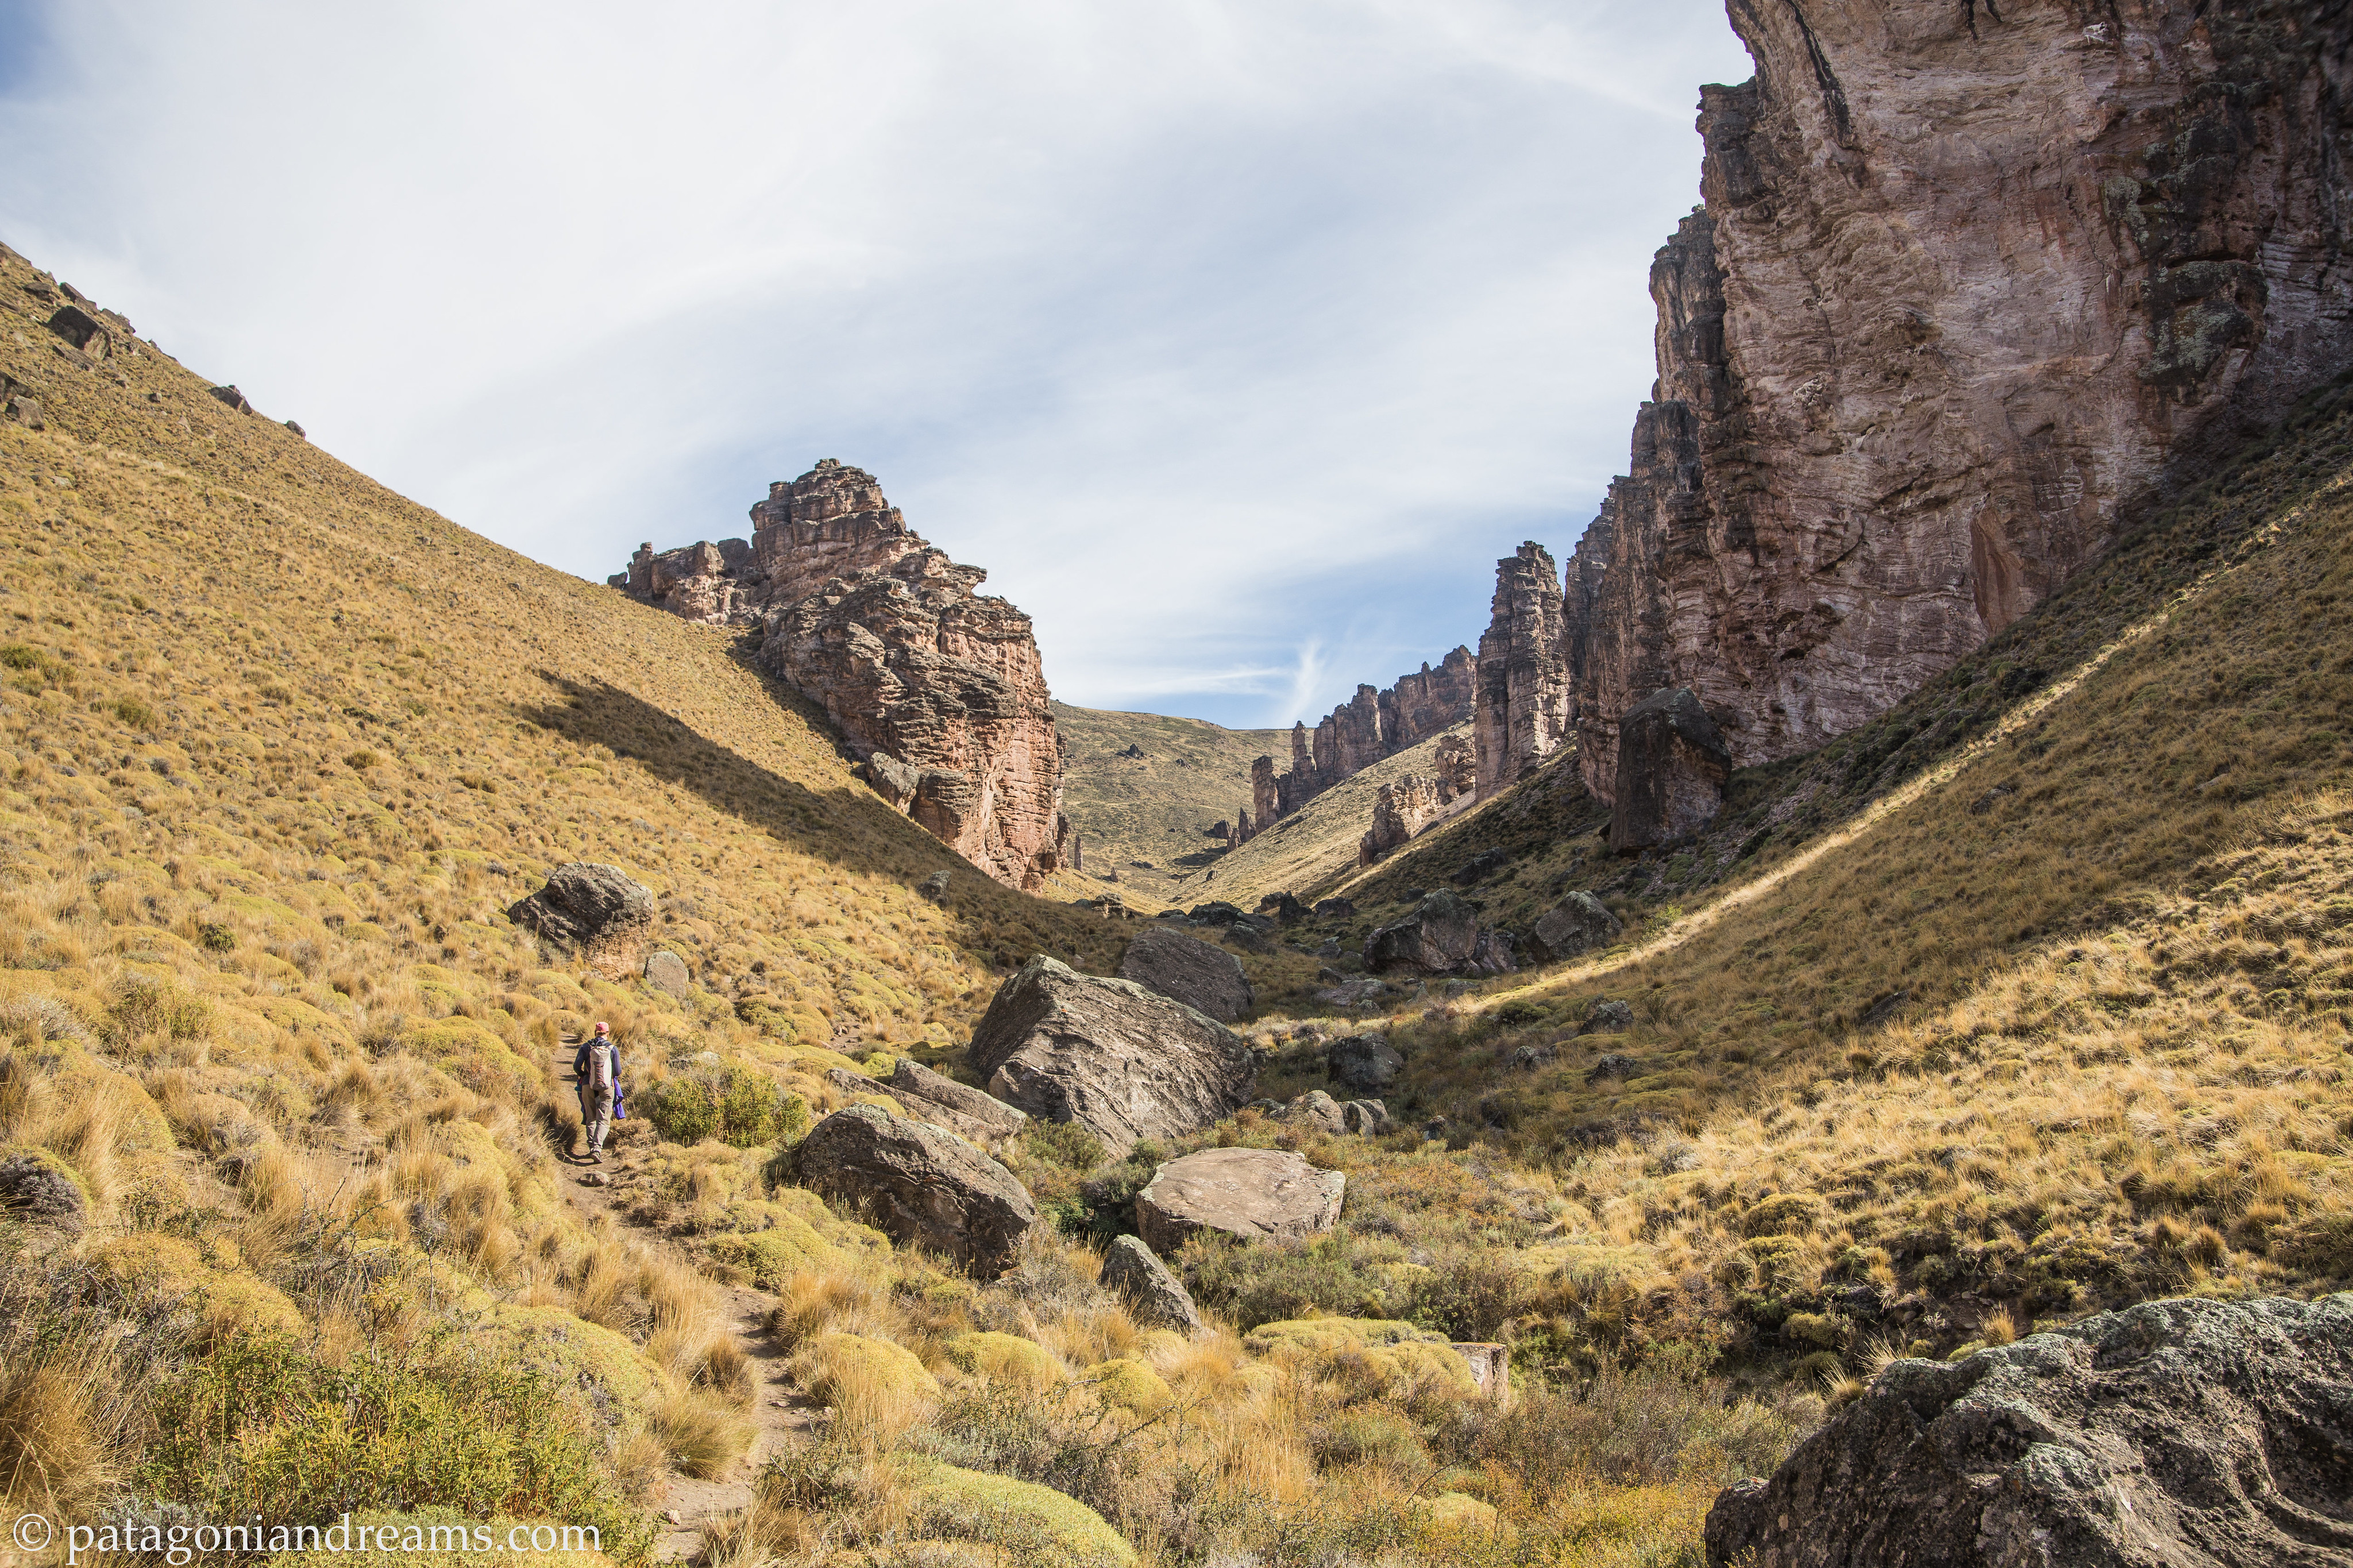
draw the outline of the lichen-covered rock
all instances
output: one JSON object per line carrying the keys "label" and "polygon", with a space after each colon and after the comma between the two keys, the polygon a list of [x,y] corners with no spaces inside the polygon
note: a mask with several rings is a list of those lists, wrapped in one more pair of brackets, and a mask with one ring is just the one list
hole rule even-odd
{"label": "lichen-covered rock", "polygon": [[1284,1105],[1281,1113],[1284,1120],[1308,1129],[1336,1136],[1347,1131],[1341,1105],[1327,1092],[1318,1089],[1298,1096]]}
{"label": "lichen-covered rock", "polygon": [[1612,849],[1623,855],[1679,841],[1706,827],[1721,808],[1732,763],[1722,734],[1687,686],[1658,691],[1629,710],[1621,721],[1609,840]]}
{"label": "lichen-covered rock", "polygon": [[674,952],[664,951],[649,954],[645,962],[642,974],[649,985],[673,997],[683,997],[691,987],[691,975],[683,960]]}
{"label": "lichen-covered rock", "polygon": [[976,1071],[988,1076],[990,1094],[1036,1118],[1081,1125],[1115,1155],[1124,1155],[1138,1140],[1176,1137],[1213,1124],[1250,1100],[1256,1076],[1256,1059],[1246,1043],[1215,1019],[1127,980],[1079,974],[1055,959],[1035,956],[1001,987],[975,1032],[967,1055]]}
{"label": "lichen-covered rock", "polygon": [[1118,967],[1118,975],[1224,1023],[1235,1022],[1250,1011],[1254,1002],[1253,989],[1240,962],[1232,954],[1166,926],[1149,926],[1131,942]]}
{"label": "lichen-covered rock", "polygon": [[1245,1240],[1295,1239],[1330,1229],[1341,1213],[1346,1179],[1342,1173],[1317,1169],[1298,1154],[1282,1151],[1237,1147],[1207,1149],[1162,1164],[1135,1199],[1136,1229],[1146,1244],[1165,1258],[1199,1231],[1219,1231]]}
{"label": "lichen-covered rock", "polygon": [[903,1245],[918,1245],[949,1258],[977,1278],[992,1280],[1013,1265],[1022,1237],[1038,1218],[1028,1191],[999,1163],[961,1138],[870,1105],[856,1105],[822,1119],[793,1151],[794,1177],[802,1184],[849,1207],[868,1223]]}
{"label": "lichen-covered rock", "polygon": [[1366,968],[1377,973],[1404,973],[1431,975],[1507,973],[1514,969],[1508,938],[1484,926],[1473,906],[1453,894],[1443,890],[1426,895],[1410,913],[1393,923],[1375,929],[1365,941],[1364,960]]}
{"label": "lichen-covered rock", "polygon": [[1581,890],[1570,892],[1535,922],[1525,943],[1530,957],[1536,963],[1557,963],[1609,944],[1623,931],[1623,923],[1592,892]]}
{"label": "lichen-covered rock", "polygon": [[623,974],[632,968],[654,918],[653,894],[615,866],[574,861],[551,869],[543,887],[509,907],[507,913],[516,923],[555,943],[575,947],[593,963]]}
{"label": "lichen-covered rock", "polygon": [[1653,261],[1657,390],[1635,418],[1631,458],[1568,565],[1580,768],[1598,797],[1615,790],[1620,719],[1660,686],[1694,687],[1741,767],[1811,750],[1891,707],[2032,606],[2103,550],[2147,501],[2195,480],[2203,465],[2353,361],[2353,240],[2338,174],[2353,108],[2339,78],[2353,15],[2313,6],[2150,5],[2097,15],[2058,5],[1919,6],[1812,0],[1802,5],[1733,5],[1730,19],[1758,67],[1752,82],[1701,89],[1704,203]]}
{"label": "lichen-covered rock", "polygon": [[2353,1399],[2353,1293],[2310,1301],[2178,1300],[2141,1304],[1947,1363],[1900,1360],[1788,1458],[1769,1480],[1743,1482],[1719,1496],[1704,1526],[1708,1563],[1778,1568],[2002,1568],[2029,1564],[2130,1568],[2158,1564],[2340,1564],[2353,1561],[2353,1446],[2346,1433]]}
{"label": "lichen-covered rock", "polygon": [[1120,1236],[1106,1248],[1099,1282],[1124,1300],[1134,1322],[1145,1328],[1166,1328],[1189,1336],[1202,1332],[1203,1325],[1197,1307],[1184,1285],[1137,1236]]}

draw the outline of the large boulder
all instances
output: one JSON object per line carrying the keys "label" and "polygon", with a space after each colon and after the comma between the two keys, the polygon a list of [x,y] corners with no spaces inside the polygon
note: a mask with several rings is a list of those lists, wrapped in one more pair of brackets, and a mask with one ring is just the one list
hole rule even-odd
{"label": "large boulder", "polygon": [[1029,1120],[1025,1113],[978,1089],[949,1079],[904,1057],[900,1057],[885,1087],[898,1100],[936,1109],[960,1120],[959,1131],[968,1127],[987,1137],[1001,1137],[1021,1132]]}
{"label": "large boulder", "polygon": [[1000,988],[976,1031],[967,1054],[993,1096],[1038,1118],[1080,1124],[1115,1155],[1123,1155],[1140,1140],[1176,1137],[1213,1124],[1250,1100],[1256,1077],[1256,1058],[1241,1038],[1208,1016],[1130,981],[1081,974],[1049,956],[1035,957]]}
{"label": "large boulder", "polygon": [[651,892],[614,866],[575,861],[554,868],[541,889],[509,907],[507,913],[516,923],[554,942],[577,948],[593,962],[602,959],[618,962],[632,959],[653,923],[654,901]]}
{"label": "large boulder", "polygon": [[1021,1238],[1039,1217],[1032,1199],[1006,1168],[967,1142],[923,1122],[890,1114],[872,1105],[856,1105],[823,1118],[793,1152],[794,1173],[799,1184],[841,1204],[897,1241],[939,1253],[981,1279],[995,1279],[1014,1264]]}
{"label": "large boulder", "polygon": [[1118,975],[1224,1023],[1233,1023],[1249,1012],[1254,1002],[1252,988],[1240,963],[1230,952],[1163,925],[1145,928],[1132,941],[1118,968]]}
{"label": "large boulder", "polygon": [[1145,1328],[1166,1328],[1190,1336],[1201,1332],[1204,1325],[1186,1287],[1136,1236],[1121,1236],[1106,1249],[1099,1282],[1125,1301],[1132,1318]]}
{"label": "large boulder", "polygon": [[1163,1164],[1135,1199],[1137,1232],[1155,1252],[1169,1256],[1194,1234],[1206,1230],[1223,1232],[1244,1240],[1295,1239],[1327,1230],[1338,1220],[1346,1181],[1342,1173],[1317,1169],[1295,1152],[1240,1147],[1204,1150]]}
{"label": "large boulder", "polygon": [[1627,710],[1620,721],[1609,844],[1617,853],[1629,854],[1686,838],[1710,824],[1721,808],[1732,759],[1723,735],[1689,687],[1660,690]]}
{"label": "large boulder", "polygon": [[1441,890],[1425,895],[1412,911],[1396,922],[1375,929],[1366,939],[1363,959],[1367,969],[1377,973],[1404,973],[1422,974],[1500,973],[1514,970],[1509,938],[1484,926],[1475,907],[1451,892]]}
{"label": "large boulder", "polygon": [[2025,1564],[2102,1568],[2245,1564],[2345,1564],[2353,1552],[2353,1293],[2312,1301],[2179,1300],[2141,1304],[1947,1363],[1902,1360],[1792,1454],[1769,1480],[1743,1482],[1719,1496],[1704,1526],[1708,1563],[1770,1568],[2009,1568]]}
{"label": "large boulder", "polygon": [[1525,942],[1530,956],[1537,963],[1556,963],[1607,945],[1624,931],[1622,922],[1593,892],[1571,891],[1534,923]]}
{"label": "large boulder", "polygon": [[1345,1087],[1360,1090],[1387,1089],[1394,1083],[1404,1065],[1403,1058],[1379,1033],[1341,1037],[1331,1042],[1325,1051],[1325,1066],[1329,1077]]}

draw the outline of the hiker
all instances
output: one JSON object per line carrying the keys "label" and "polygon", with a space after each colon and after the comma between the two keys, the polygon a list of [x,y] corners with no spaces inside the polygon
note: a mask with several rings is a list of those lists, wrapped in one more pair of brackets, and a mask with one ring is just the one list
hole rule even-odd
{"label": "hiker", "polygon": [[602,1150],[621,1093],[617,1047],[606,1022],[596,1022],[592,1038],[583,1043],[575,1056],[574,1071],[581,1109],[586,1156],[592,1162],[602,1163]]}

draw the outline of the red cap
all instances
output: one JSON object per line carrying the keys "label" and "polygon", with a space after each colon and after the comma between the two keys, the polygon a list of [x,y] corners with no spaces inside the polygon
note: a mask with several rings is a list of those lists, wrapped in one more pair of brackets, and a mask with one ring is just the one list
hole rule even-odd
{"label": "red cap", "polygon": [[595,1033],[600,1036],[609,1034],[609,1027],[607,1024],[600,1021],[595,1025]]}

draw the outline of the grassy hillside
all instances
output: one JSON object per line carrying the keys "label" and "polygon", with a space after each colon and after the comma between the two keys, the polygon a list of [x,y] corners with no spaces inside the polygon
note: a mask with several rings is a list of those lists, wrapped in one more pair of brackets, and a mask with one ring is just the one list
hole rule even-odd
{"label": "grassy hillside", "polygon": [[1251,762],[1268,754],[1288,767],[1290,736],[1283,731],[1233,731],[1199,720],[1082,709],[1056,703],[1052,711],[1065,747],[1064,812],[1084,838],[1086,869],[1094,882],[1116,871],[1116,889],[1133,908],[1155,911],[1177,898],[1179,879],[1215,861],[1224,841],[1207,837],[1206,829],[1250,805]]}
{"label": "grassy hillside", "polygon": [[1208,865],[1189,871],[1177,889],[1180,902],[1188,905],[1215,898],[1250,910],[1264,895],[1283,890],[1311,900],[1355,879],[1359,840],[1370,827],[1380,785],[1409,774],[1431,777],[1436,747],[1446,734],[1468,731],[1446,731],[1370,766],[1314,798],[1273,827]]}

